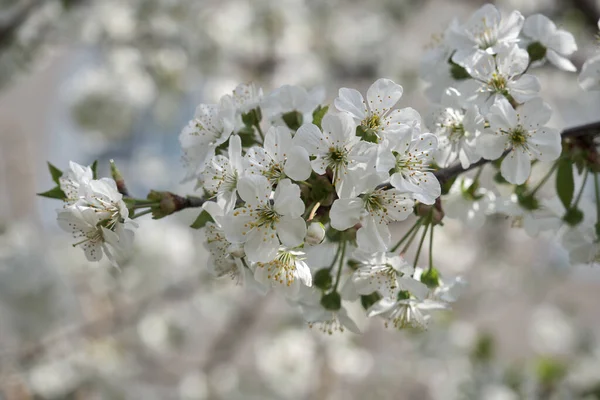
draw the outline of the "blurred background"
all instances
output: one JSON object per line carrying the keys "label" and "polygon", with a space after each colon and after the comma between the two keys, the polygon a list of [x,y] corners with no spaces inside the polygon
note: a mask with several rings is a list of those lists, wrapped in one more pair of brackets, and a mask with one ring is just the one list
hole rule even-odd
{"label": "blurred background", "polygon": [[[241,82],[253,81],[268,91],[283,84],[324,85],[330,103],[342,86],[364,90],[378,77],[388,77],[405,86],[400,107],[412,106],[424,115],[431,105],[424,96],[418,69],[421,57],[454,17],[464,19],[484,2],[470,0],[0,0],[0,400],[43,399],[433,399],[600,399],[600,269],[591,265],[569,266],[565,254],[549,236],[532,240],[503,217],[491,217],[479,232],[450,219],[436,234],[435,264],[447,276],[463,275],[470,284],[451,314],[444,314],[424,333],[386,329],[380,320],[365,321],[360,309],[349,310],[365,333],[359,336],[348,333],[329,336],[308,328],[295,309],[273,293],[262,297],[229,281],[212,279],[206,272],[202,233],[188,228],[198,210],[189,210],[159,221],[142,218],[136,234],[134,259],[120,271],[87,262],[54,221],[59,202],[34,196],[52,186],[45,161],[66,169],[69,159],[85,165],[100,159],[100,173],[108,174],[107,160],[115,159],[133,192],[142,198],[150,188],[191,194],[193,187],[179,184],[183,172],[177,136],[199,102],[214,102]],[[517,8],[526,16],[540,11],[574,34],[580,49],[572,59],[578,67],[598,48],[595,39],[600,2],[592,0],[505,0],[496,3],[504,12]],[[544,67],[536,71],[543,84],[542,95],[556,110],[551,124],[560,128],[598,120],[600,95],[581,92],[575,75]],[[397,234],[407,228],[398,223]]]}

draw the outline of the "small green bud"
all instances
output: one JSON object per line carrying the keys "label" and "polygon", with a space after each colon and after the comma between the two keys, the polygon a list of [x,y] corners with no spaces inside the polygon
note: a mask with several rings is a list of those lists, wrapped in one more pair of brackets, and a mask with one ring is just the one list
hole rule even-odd
{"label": "small green bud", "polygon": [[530,62],[532,62],[537,61],[542,59],[546,56],[547,48],[544,46],[539,42],[535,42],[530,44],[527,48],[527,52],[528,52],[530,58]]}
{"label": "small green bud", "polygon": [[321,302],[320,302],[323,307],[328,310],[335,311],[341,309],[341,297],[339,293],[335,291],[327,294],[322,295]]}
{"label": "small green bud", "polygon": [[438,269],[432,268],[423,272],[420,278],[420,281],[431,289],[435,288],[439,286],[439,274],[437,270]]}
{"label": "small green bud", "polygon": [[407,291],[399,291],[397,296],[397,300],[406,300],[410,298],[410,293]]}
{"label": "small green bud", "polygon": [[494,355],[494,349],[495,345],[493,336],[486,333],[482,333],[478,338],[471,355],[473,359],[478,361],[483,362],[491,360]]}
{"label": "small green bud", "polygon": [[313,280],[313,284],[318,288],[322,290],[329,290],[332,286],[332,277],[328,268],[324,268],[317,271],[314,276]]}
{"label": "small green bud", "polygon": [[289,128],[295,131],[296,130],[301,126],[303,122],[303,118],[302,114],[297,111],[292,111],[282,115],[283,120]]}
{"label": "small green bud", "polygon": [[531,195],[522,195],[518,194],[517,197],[519,205],[528,210],[535,210],[539,208],[539,203],[535,196]]}
{"label": "small green bud", "polygon": [[572,226],[574,226],[582,222],[582,221],[584,217],[584,213],[580,210],[576,208],[570,208],[565,214],[562,219],[568,224]]}

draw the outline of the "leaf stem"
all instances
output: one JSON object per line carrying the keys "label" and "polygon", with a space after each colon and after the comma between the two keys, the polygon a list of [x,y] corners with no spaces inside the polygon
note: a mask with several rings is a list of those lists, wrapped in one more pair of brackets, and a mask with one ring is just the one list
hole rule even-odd
{"label": "leaf stem", "polygon": [[557,168],[559,164],[560,159],[556,161],[548,172],[530,193],[531,196],[534,196],[541,187],[546,183],[553,173]]}

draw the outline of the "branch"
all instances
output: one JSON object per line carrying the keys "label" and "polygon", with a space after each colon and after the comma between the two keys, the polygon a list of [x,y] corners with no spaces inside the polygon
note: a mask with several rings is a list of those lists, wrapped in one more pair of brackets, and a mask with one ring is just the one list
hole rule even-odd
{"label": "branch", "polygon": [[[491,160],[482,159],[464,169],[460,163],[447,168],[444,168],[434,172],[434,174],[441,184],[442,184],[455,177],[463,173],[491,162]],[[560,136],[564,139],[571,138],[579,138],[585,136],[594,136],[600,134],[600,121],[588,124],[570,128],[563,130]],[[511,150],[507,150],[502,156],[506,155]]]}

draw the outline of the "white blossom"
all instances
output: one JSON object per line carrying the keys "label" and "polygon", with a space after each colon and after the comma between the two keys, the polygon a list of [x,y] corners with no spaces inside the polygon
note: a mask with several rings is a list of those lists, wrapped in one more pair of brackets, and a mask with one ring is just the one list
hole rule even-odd
{"label": "white blossom", "polygon": [[532,44],[535,43],[542,45],[545,50],[544,58],[557,67],[563,70],[573,72],[577,69],[567,57],[577,51],[577,46],[574,38],[572,34],[564,30],[558,29],[552,20],[541,14],[536,14],[528,17],[525,21],[523,28],[523,33],[530,39]]}
{"label": "white blossom", "polygon": [[412,194],[415,199],[425,204],[433,204],[441,193],[440,183],[433,174],[431,164],[438,145],[437,137],[430,133],[425,133],[414,136],[407,134],[394,141],[390,141],[380,149],[380,153],[377,162],[377,170],[383,172],[391,171],[390,183],[393,187],[404,193],[408,192]]}
{"label": "white blossom", "polygon": [[433,113],[428,124],[431,131],[438,136],[438,149],[435,157],[436,163],[442,167],[446,167],[458,160],[464,169],[479,160],[481,156],[476,152],[476,141],[485,124],[485,120],[479,111],[477,106],[465,102],[460,92],[454,88],[448,88],[442,97],[442,104]]}
{"label": "white blossom", "polygon": [[469,64],[482,53],[493,55],[498,54],[503,46],[512,45],[518,42],[520,32],[524,22],[524,18],[519,11],[514,11],[504,18],[500,12],[494,5],[486,4],[476,11],[465,24],[459,26],[455,26],[447,32],[448,39],[448,43],[456,50],[451,59],[459,65]]}
{"label": "white blossom", "polygon": [[59,226],[66,231],[71,233],[76,241],[74,245],[82,248],[88,260],[93,261],[98,261],[102,259],[104,252],[112,265],[118,266],[119,261],[125,258],[132,249],[133,231],[128,229],[133,223],[129,220],[127,207],[122,199],[122,195],[118,192],[115,181],[109,178],[103,178],[99,180],[92,180],[80,187],[80,197],[76,202],[65,208],[58,210],[58,218]]}
{"label": "white blossom", "polygon": [[330,209],[331,227],[341,231],[346,230],[359,223],[363,225],[357,230],[357,241],[359,248],[369,252],[386,251],[391,241],[391,236],[388,226],[389,222],[404,220],[411,214],[413,206],[413,202],[407,194],[397,189],[390,189],[378,188],[378,184],[382,181],[381,174],[372,173],[357,182],[357,189],[358,197],[340,198],[334,201]]}
{"label": "white blossom", "polygon": [[482,227],[488,215],[492,213],[493,207],[496,197],[493,191],[477,186],[475,190],[469,192],[469,188],[473,185],[473,179],[462,177],[455,181],[447,195],[443,196],[443,208],[446,216],[461,221],[468,227],[474,229],[478,229]]}
{"label": "white blossom", "polygon": [[381,252],[377,253],[367,253],[360,251],[354,253],[354,257],[358,262],[358,269],[354,272],[353,277],[354,284],[359,294],[364,295],[368,295],[376,291],[384,297],[392,297],[396,296],[398,291],[407,291],[419,299],[424,299],[429,292],[427,286],[412,277],[414,269],[403,257],[397,254]]}
{"label": "white blossom", "polygon": [[534,99],[524,104],[516,112],[505,98],[500,97],[491,108],[488,117],[491,129],[484,131],[478,140],[478,150],[485,159],[494,160],[500,157],[506,151],[510,151],[505,157],[501,165],[502,176],[509,182],[515,184],[522,184],[528,179],[531,168],[531,159],[537,159],[544,161],[553,161],[559,157],[561,150],[561,141],[559,131],[543,126],[551,117],[551,108],[539,98]]}
{"label": "white blossom", "polygon": [[235,107],[237,111],[243,114],[248,112],[254,109],[258,108],[263,100],[263,92],[262,88],[257,88],[253,82],[248,84],[240,84],[233,90],[232,97],[233,102]]}
{"label": "white blossom", "polygon": [[243,243],[245,252],[249,260],[253,262],[268,262],[274,259],[281,243],[291,248],[301,245],[306,234],[306,223],[302,217],[305,207],[300,197],[300,188],[288,179],[280,181],[275,191],[272,204],[271,199],[272,190],[270,182],[264,177],[259,175],[249,175],[240,179],[238,185],[238,192],[245,205],[234,210],[222,219],[223,228],[226,233],[227,240],[233,243]]}
{"label": "white blossom", "polygon": [[59,179],[59,184],[61,189],[66,196],[65,200],[67,204],[72,204],[78,200],[80,196],[80,188],[88,184],[93,178],[93,170],[88,166],[85,167],[72,161],[69,164],[70,169],[63,174]]}
{"label": "white blossom", "polygon": [[199,182],[205,189],[212,193],[216,193],[218,200],[224,200],[226,209],[232,209],[235,205],[237,198],[237,183],[243,172],[242,157],[242,148],[240,136],[234,135],[230,137],[228,151],[229,158],[222,155],[216,155],[208,162]]}
{"label": "white blossom", "polygon": [[370,317],[375,316],[380,316],[393,325],[397,329],[401,329],[409,327],[421,329],[426,329],[430,315],[427,313],[432,310],[440,310],[449,308],[444,302],[429,299],[421,300],[413,298],[402,298],[396,299],[384,297],[370,307],[366,314]]}
{"label": "white blossom", "polygon": [[467,101],[480,107],[480,111],[485,115],[498,98],[510,96],[516,101],[520,103],[530,100],[537,96],[540,89],[540,84],[537,77],[525,73],[529,64],[529,56],[526,50],[520,48],[516,45],[506,47],[501,47],[495,55],[480,53],[478,57],[474,59],[473,63],[464,66],[473,78],[465,81],[457,88]]}
{"label": "white blossom", "polygon": [[235,108],[232,100],[230,96],[226,95],[221,98],[219,104],[200,104],[196,109],[194,117],[182,131],[179,137],[180,143],[184,153],[184,161],[188,169],[186,180],[198,178],[199,174],[203,172],[207,164],[215,154],[216,147],[224,143],[229,138],[235,127]]}
{"label": "white blossom", "polygon": [[298,294],[300,283],[307,286],[312,286],[312,278],[310,269],[304,260],[305,253],[301,251],[296,251],[284,248],[280,248],[277,254],[273,260],[266,262],[258,262],[253,265],[254,271],[254,279],[265,286],[271,286],[282,289],[287,294],[293,297]]}
{"label": "white blossom", "polygon": [[355,125],[351,117],[346,114],[333,115],[329,114],[322,119],[322,132],[315,124],[306,124],[300,127],[293,139],[293,143],[306,149],[309,155],[315,157],[311,162],[313,170],[320,175],[325,174],[328,168],[333,172],[333,180],[337,193],[341,195],[352,192],[353,184],[349,171],[360,166],[371,166],[374,162],[376,151],[376,145],[361,140],[355,133]]}
{"label": "white blossom", "polygon": [[324,101],[325,95],[323,88],[317,87],[309,91],[300,86],[284,85],[270,93],[265,99],[263,103],[264,112],[268,119],[279,125],[284,125],[283,116],[288,113],[297,112],[302,116],[302,124],[308,123],[312,122],[312,112]]}
{"label": "white blossom", "polygon": [[256,146],[249,149],[245,158],[248,173],[263,175],[273,183],[275,183],[286,177],[290,178],[297,181],[302,181],[306,179],[310,176],[312,170],[308,153],[304,148],[294,144],[290,130],[286,126],[270,127],[265,135],[264,146]]}
{"label": "white blossom", "polygon": [[410,109],[405,110],[393,109],[403,94],[403,87],[388,79],[379,79],[371,85],[367,92],[366,101],[360,92],[354,89],[346,88],[340,88],[338,97],[333,101],[337,109],[350,115],[363,129],[373,132],[381,139],[393,134],[399,134],[405,132],[408,128],[404,123],[405,118],[403,113],[410,112]]}

